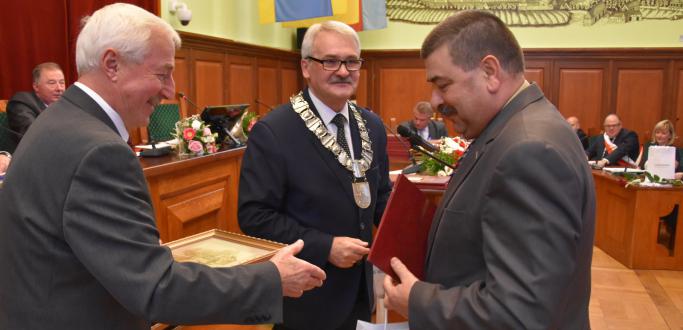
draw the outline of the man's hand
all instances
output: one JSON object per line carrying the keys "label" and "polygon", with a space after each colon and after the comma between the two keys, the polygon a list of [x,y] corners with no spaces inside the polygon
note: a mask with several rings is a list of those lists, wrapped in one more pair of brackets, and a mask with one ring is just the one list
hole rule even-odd
{"label": "man's hand", "polygon": [[607,166],[605,165],[609,165],[609,160],[603,158],[603,159],[600,160],[596,162],[596,165],[601,168]]}
{"label": "man's hand", "polygon": [[8,167],[10,162],[10,158],[6,155],[4,154],[0,154],[0,174],[1,174],[5,173]]}
{"label": "man's hand", "polygon": [[326,277],[325,272],[318,267],[293,256],[302,250],[304,243],[302,240],[297,240],[296,242],[282,249],[269,260],[274,263],[278,270],[281,278],[283,291],[283,296],[292,297],[299,297],[306,291],[321,286]]}
{"label": "man's hand", "polygon": [[340,268],[349,268],[351,267],[369,253],[368,243],[356,238],[346,237],[334,237],[328,260],[334,265]]}
{"label": "man's hand", "polygon": [[408,318],[408,308],[410,292],[413,286],[418,280],[397,257],[393,257],[391,260],[391,265],[393,270],[400,279],[400,283],[395,282],[389,275],[385,276],[384,283],[384,289],[385,293],[384,298],[384,304],[387,309],[393,310],[405,317]]}

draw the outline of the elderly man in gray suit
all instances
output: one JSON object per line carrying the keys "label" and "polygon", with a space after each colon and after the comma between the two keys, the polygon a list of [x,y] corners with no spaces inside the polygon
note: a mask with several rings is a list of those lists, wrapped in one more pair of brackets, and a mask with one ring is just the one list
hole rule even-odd
{"label": "elderly man in gray suit", "polygon": [[520,47],[510,31],[499,18],[488,12],[468,11],[453,15],[441,23],[428,35],[422,47],[428,81],[434,85],[432,104],[467,138],[475,139],[453,176],[433,220],[428,241],[424,280],[418,281],[397,258],[392,259],[392,266],[400,278],[400,284],[385,278],[386,305],[408,317],[411,329],[589,329],[590,269],[593,245],[595,208],[593,181],[582,148],[573,131],[537,86],[525,81],[523,57]]}
{"label": "elderly man in gray suit", "polygon": [[303,248],[301,240],[285,248],[268,262],[253,265],[214,269],[200,264],[175,262],[168,248],[161,246],[147,187],[138,159],[126,143],[128,135],[126,128],[144,126],[157,103],[174,95],[173,69],[175,49],[180,46],[180,37],[166,22],[148,12],[129,4],[113,4],[98,10],[87,20],[77,40],[76,57],[79,79],[49,110],[38,118],[19,144],[0,193],[0,265],[0,329],[148,329],[153,321],[175,324],[234,323],[274,323],[282,320],[282,296],[298,297],[305,290],[320,286],[326,274],[317,267],[292,256]]}

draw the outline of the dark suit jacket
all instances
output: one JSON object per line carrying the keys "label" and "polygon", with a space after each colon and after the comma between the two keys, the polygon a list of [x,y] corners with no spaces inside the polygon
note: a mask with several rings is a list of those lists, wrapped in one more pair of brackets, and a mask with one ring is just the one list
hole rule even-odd
{"label": "dark suit jacket", "polygon": [[627,154],[634,162],[638,157],[640,148],[638,137],[635,132],[622,128],[615,138],[613,142],[617,147],[615,151],[608,155],[605,152],[604,140],[601,134],[599,135],[586,151],[586,153],[590,160],[600,160],[604,158],[608,159],[610,164],[615,164]]}
{"label": "dark suit jacket", "polygon": [[581,129],[578,129],[576,132],[577,136],[579,139],[584,150],[588,149],[589,145],[589,138],[585,132]]}
{"label": "dark suit jacket", "polygon": [[[372,204],[366,209],[360,209],[356,206],[352,193],[352,174],[340,165],[332,153],[323,147],[316,136],[310,132],[298,114],[293,111],[290,103],[278,107],[255,125],[250,133],[246,151],[243,158],[240,182],[238,218],[242,230],[247,234],[289,244],[301,238],[305,244],[303,250],[298,256],[322,268],[328,276],[322,287],[306,292],[298,299],[284,298],[284,325],[296,329],[335,329],[349,315],[358,295],[360,285],[366,285],[372,304],[372,267],[366,262],[344,270],[336,267],[327,261],[334,236],[348,236],[371,242],[373,221],[377,224],[385,207],[391,187],[388,177],[388,160],[386,152],[386,136],[380,118],[367,110],[361,110],[371,139],[374,154],[371,167],[366,173],[372,193]],[[356,122],[352,114],[350,124],[355,155],[359,158],[361,143]],[[304,95],[312,110],[316,112],[306,90]],[[364,272],[365,283],[360,282]]]}
{"label": "dark suit jacket", "polygon": [[[444,123],[432,120],[428,124],[429,139],[436,140],[434,139],[439,139],[443,137],[447,137],[448,135],[446,127]],[[408,127],[413,133],[417,134],[417,129],[412,121],[405,121],[400,124],[402,126]]]}
{"label": "dark suit jacket", "polygon": [[[678,161],[678,165],[675,169],[675,172],[683,172],[683,148],[677,148],[679,147],[676,148],[675,157],[676,161]],[[654,145],[656,145],[651,142],[647,142],[643,147],[643,153],[639,166],[642,169],[644,169],[645,162],[648,160],[649,148],[650,146]]]}
{"label": "dark suit jacket", "polygon": [[595,201],[593,179],[580,144],[576,142],[576,135],[536,85],[531,85],[515,97],[489,124],[473,144],[452,178],[433,221],[429,237],[425,281],[416,283],[409,294],[410,329],[589,329],[588,307],[591,287],[590,268],[593,248]]}
{"label": "dark suit jacket", "polygon": [[169,249],[159,245],[153,210],[139,160],[115,130],[115,126],[99,106],[77,86],[72,86],[50,110],[38,118],[17,149],[0,193],[0,262],[3,266],[0,276],[0,329],[149,329],[152,320],[173,324],[218,323],[272,323],[281,320],[282,289],[277,268],[269,262],[256,265],[214,269],[199,264],[174,262]]}
{"label": "dark suit jacket", "polygon": [[[38,116],[46,107],[45,103],[33,92],[17,92],[9,101],[7,107],[8,122],[9,126],[13,131],[22,135],[27,131],[29,127]],[[21,136],[15,134],[11,134],[17,144],[21,140]]]}

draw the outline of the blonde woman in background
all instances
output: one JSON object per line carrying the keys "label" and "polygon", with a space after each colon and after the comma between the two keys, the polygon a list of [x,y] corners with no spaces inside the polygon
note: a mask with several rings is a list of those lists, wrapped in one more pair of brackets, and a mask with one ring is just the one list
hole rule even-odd
{"label": "blonde woman in background", "polygon": [[[673,123],[669,120],[662,120],[655,125],[652,132],[651,140],[644,145],[642,156],[639,162],[639,167],[643,169],[648,157],[648,150],[650,146],[672,146],[677,137],[675,131]],[[683,149],[677,147],[675,155],[675,178],[680,180],[683,176]]]}

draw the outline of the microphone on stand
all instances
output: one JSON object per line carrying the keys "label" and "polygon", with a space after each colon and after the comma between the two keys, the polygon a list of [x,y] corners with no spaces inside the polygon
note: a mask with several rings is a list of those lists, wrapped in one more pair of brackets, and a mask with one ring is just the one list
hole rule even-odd
{"label": "microphone on stand", "polygon": [[266,107],[269,111],[269,112],[274,110],[274,108],[267,104],[263,102],[261,102],[258,98],[254,100],[255,103]]}
{"label": "microphone on stand", "polygon": [[413,147],[418,146],[422,147],[422,148],[431,152],[434,152],[438,150],[437,147],[427,141],[420,136],[416,133],[411,130],[408,127],[399,125],[397,129],[398,133],[402,136],[408,139]]}
{"label": "microphone on stand", "polygon": [[178,96],[179,96],[184,100],[194,107],[196,109],[202,111],[202,109],[196,104],[192,101],[182,92],[178,92]]}
{"label": "microphone on stand", "polygon": [[411,143],[411,148],[422,153],[435,160],[441,164],[455,170],[455,168],[453,165],[446,162],[431,154],[438,149],[435,146],[428,142],[418,135],[410,130],[408,127],[403,126],[399,126],[397,130],[400,135],[404,137],[408,138]]}
{"label": "microphone on stand", "polygon": [[[402,170],[402,174],[408,174],[420,172],[419,171],[421,167],[421,163],[417,163],[412,153],[408,150],[408,154],[411,165],[407,167]],[[402,138],[398,137],[399,134],[398,134],[392,129],[388,126],[382,121],[382,123],[385,129],[386,130],[391,133],[395,136],[398,136],[397,140],[406,148],[406,150],[412,149],[411,145],[407,144]],[[371,112],[373,110],[367,109]]]}

